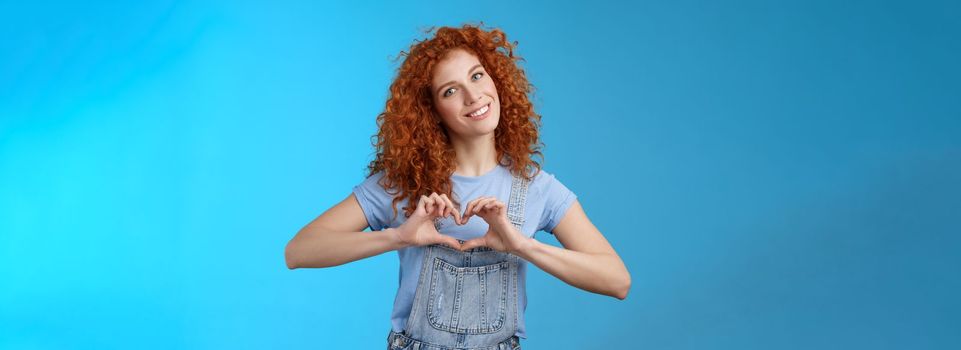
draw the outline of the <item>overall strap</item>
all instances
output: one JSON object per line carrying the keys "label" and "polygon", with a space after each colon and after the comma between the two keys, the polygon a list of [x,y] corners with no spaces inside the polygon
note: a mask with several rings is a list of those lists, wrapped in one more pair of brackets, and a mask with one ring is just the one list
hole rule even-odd
{"label": "overall strap", "polygon": [[524,216],[527,191],[530,180],[524,178],[514,174],[512,181],[511,190],[507,209],[508,211],[507,215],[512,224],[521,229],[524,223]]}

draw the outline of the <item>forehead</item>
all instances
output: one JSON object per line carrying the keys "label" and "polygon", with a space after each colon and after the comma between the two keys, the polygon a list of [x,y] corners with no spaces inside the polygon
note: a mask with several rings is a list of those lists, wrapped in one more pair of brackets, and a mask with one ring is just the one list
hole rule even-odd
{"label": "forehead", "polygon": [[444,56],[434,67],[432,81],[432,85],[442,84],[451,80],[455,80],[467,74],[471,68],[480,63],[477,57],[467,51],[460,49],[453,49]]}

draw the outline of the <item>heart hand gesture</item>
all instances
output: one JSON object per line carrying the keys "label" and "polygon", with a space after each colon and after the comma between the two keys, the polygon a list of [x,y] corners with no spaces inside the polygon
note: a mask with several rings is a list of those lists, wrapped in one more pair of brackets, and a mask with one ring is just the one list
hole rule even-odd
{"label": "heart hand gesture", "polygon": [[467,241],[462,245],[461,250],[466,250],[481,246],[485,246],[498,251],[513,253],[523,250],[530,244],[530,238],[525,237],[510,221],[507,215],[507,209],[505,204],[494,197],[479,197],[468,203],[462,219],[457,222],[461,224],[466,224],[470,217],[475,214],[485,220],[490,227],[484,236]]}
{"label": "heart hand gesture", "polygon": [[435,244],[444,244],[456,249],[462,249],[461,244],[453,237],[439,233],[434,225],[435,220],[449,216],[453,216],[456,222],[461,222],[461,216],[449,198],[444,194],[433,193],[429,196],[421,196],[414,211],[406,221],[396,229],[396,237],[398,241],[405,245],[419,246]]}

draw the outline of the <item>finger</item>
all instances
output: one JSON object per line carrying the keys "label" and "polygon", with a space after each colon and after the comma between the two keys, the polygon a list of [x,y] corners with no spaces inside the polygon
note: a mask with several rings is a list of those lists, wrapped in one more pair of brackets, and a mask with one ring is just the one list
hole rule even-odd
{"label": "finger", "polygon": [[436,241],[435,239],[435,243],[439,243],[446,244],[453,248],[460,250],[462,250],[462,245],[457,240],[450,236],[444,235],[438,235]]}
{"label": "finger", "polygon": [[491,202],[496,200],[496,198],[490,197],[489,197],[480,202],[475,206],[474,211],[479,214],[480,213],[486,213],[488,210],[488,206]]}
{"label": "finger", "polygon": [[[416,205],[415,211],[412,214],[412,218],[421,218],[420,215],[425,215],[422,217],[428,217],[428,209],[427,204],[429,200],[425,195],[421,195]],[[417,214],[421,212],[423,214]]]}
{"label": "finger", "polygon": [[433,199],[433,194],[428,194],[430,195],[427,195],[429,201],[428,208],[428,213],[430,217],[433,217],[436,210],[438,204],[434,198]]}
{"label": "finger", "polygon": [[485,237],[479,237],[481,238],[477,238],[466,241],[461,247],[461,250],[467,250],[483,246],[486,244]]}
{"label": "finger", "polygon": [[425,210],[426,212],[426,208],[425,206],[426,202],[425,200],[427,197],[423,195],[421,195],[419,200],[416,206],[416,209],[414,210]]}
{"label": "finger", "polygon": [[503,207],[503,203],[498,200],[495,200],[485,204],[484,208],[488,210],[495,210],[502,209]]}
{"label": "finger", "polygon": [[467,223],[469,219],[470,215],[471,208],[476,200],[477,199],[475,199],[468,202],[467,203],[463,212],[461,215],[461,220],[460,222],[462,225]]}
{"label": "finger", "polygon": [[436,213],[435,211],[436,216],[441,217],[445,216],[447,208],[447,202],[442,199],[435,191],[430,196],[436,205]]}
{"label": "finger", "polygon": [[469,203],[465,212],[463,221],[466,223],[470,216],[474,215],[476,208],[477,204],[487,198],[488,197],[479,197],[469,202]]}
{"label": "finger", "polygon": [[477,210],[484,214],[484,216],[494,215],[498,216],[507,211],[502,211],[505,205],[501,201],[496,198],[491,199],[482,204],[478,204],[482,206]]}
{"label": "finger", "polygon": [[460,213],[457,209],[456,207],[450,199],[446,194],[441,194],[441,198],[447,202],[450,208],[450,214],[452,214],[454,218],[456,223],[460,224],[460,220],[461,218]]}
{"label": "finger", "polygon": [[429,215],[433,209],[433,202],[430,198],[426,196],[422,196],[422,200],[424,201],[425,205],[425,210]]}
{"label": "finger", "polygon": [[446,194],[438,194],[436,198],[441,203],[443,203],[444,207],[442,214],[445,217],[450,216],[453,211],[453,203],[447,198]]}

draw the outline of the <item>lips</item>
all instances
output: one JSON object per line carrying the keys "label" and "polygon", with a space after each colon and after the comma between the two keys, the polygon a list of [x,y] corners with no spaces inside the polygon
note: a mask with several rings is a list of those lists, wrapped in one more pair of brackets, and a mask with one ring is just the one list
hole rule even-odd
{"label": "lips", "polygon": [[487,104],[475,110],[470,113],[463,115],[466,117],[473,117],[475,118],[483,115],[489,111],[490,107],[490,103]]}

